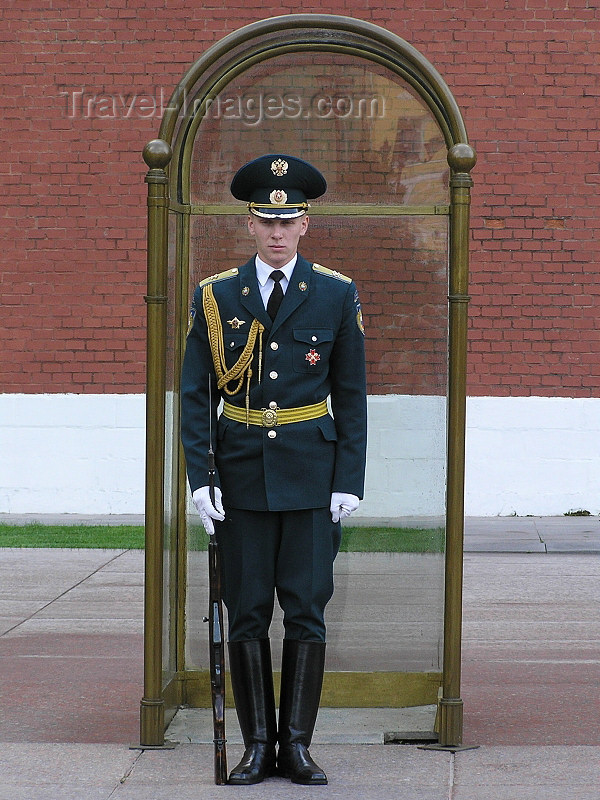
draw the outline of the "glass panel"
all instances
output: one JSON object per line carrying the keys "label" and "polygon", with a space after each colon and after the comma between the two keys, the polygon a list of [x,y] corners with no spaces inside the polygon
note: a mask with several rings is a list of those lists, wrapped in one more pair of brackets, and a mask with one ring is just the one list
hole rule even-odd
{"label": "glass panel", "polygon": [[167,325],[167,335],[165,417],[165,458],[164,491],[165,495],[163,559],[163,636],[162,647],[163,687],[174,677],[176,669],[176,579],[177,561],[176,557],[177,535],[176,493],[177,477],[177,440],[175,436],[179,427],[178,420],[175,377],[176,368],[176,349],[177,339],[175,335],[176,325],[176,263],[175,244],[178,239],[176,235],[176,216],[169,214],[169,247]]}
{"label": "glass panel", "polygon": [[192,504],[188,489],[187,567],[188,577],[186,599],[186,622],[185,663],[187,669],[209,670],[209,629],[203,618],[208,617],[209,607],[208,559],[207,548],[208,538]]}
{"label": "glass panel", "polygon": [[[442,650],[446,439],[448,218],[435,207],[449,203],[445,140],[431,112],[402,79],[373,63],[341,54],[300,53],[271,59],[242,73],[213,101],[198,130],[191,161],[191,203],[234,203],[228,189],[234,169],[265,151],[299,154],[322,169],[330,185],[325,197],[315,202],[309,230],[300,247],[304,256],[353,277],[359,289],[366,328],[369,400],[369,446],[366,497],[352,526],[373,523],[386,531],[389,553],[341,553],[336,563],[336,593],[328,608],[328,670],[416,672],[440,671]],[[191,216],[189,294],[201,278],[243,263],[255,252],[242,205],[239,214]],[[207,668],[206,631],[199,622],[206,606],[206,553],[195,551],[203,537],[194,514],[187,521],[195,527],[190,539],[188,594],[187,668]],[[410,214],[367,215],[352,205],[390,205]],[[278,615],[273,628],[275,663],[282,624]],[[333,216],[317,213],[333,204],[345,206]]]}
{"label": "glass panel", "polygon": [[[300,243],[305,257],[352,276],[359,290],[366,333],[369,394],[401,394],[446,395],[447,335],[447,218],[443,216],[395,217],[328,217],[312,216],[308,233]],[[350,252],[344,243],[352,242]]]}
{"label": "glass panel", "polygon": [[[447,220],[446,216],[420,217],[314,216],[310,218],[309,232],[301,239],[301,252],[306,258],[352,276],[359,290],[366,332],[369,394],[412,394],[445,396],[447,376]],[[254,243],[247,230],[245,216],[230,215],[216,216],[198,215],[191,219],[190,266],[190,294],[201,279],[224,269],[241,265],[253,254]],[[352,242],[351,252],[343,245]]]}
{"label": "glass panel", "polygon": [[423,102],[405,82],[381,66],[349,56],[307,53],[277,57],[252,68],[234,80],[210,103],[195,143],[191,166],[191,203],[233,202],[228,188],[233,169],[261,153],[280,151],[298,153],[321,168],[328,180],[327,203],[443,204],[448,202],[448,169],[444,139],[438,125]]}

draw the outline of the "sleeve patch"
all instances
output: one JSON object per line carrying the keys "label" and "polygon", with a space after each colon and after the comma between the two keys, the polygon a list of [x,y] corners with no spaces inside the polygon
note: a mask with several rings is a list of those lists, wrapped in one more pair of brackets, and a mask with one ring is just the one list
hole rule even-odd
{"label": "sleeve patch", "polygon": [[194,301],[190,309],[188,320],[187,334],[188,336],[193,327],[196,315],[196,307]]}

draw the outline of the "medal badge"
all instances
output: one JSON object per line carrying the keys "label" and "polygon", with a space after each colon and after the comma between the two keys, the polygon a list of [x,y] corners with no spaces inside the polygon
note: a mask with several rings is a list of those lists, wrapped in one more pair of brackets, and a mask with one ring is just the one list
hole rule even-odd
{"label": "medal badge", "polygon": [[305,360],[307,360],[311,366],[315,366],[320,359],[320,354],[313,349],[311,349],[305,356]]}

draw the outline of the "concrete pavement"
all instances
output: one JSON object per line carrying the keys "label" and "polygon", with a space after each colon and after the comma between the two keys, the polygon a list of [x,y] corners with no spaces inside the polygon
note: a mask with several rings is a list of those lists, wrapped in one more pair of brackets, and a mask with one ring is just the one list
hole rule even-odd
{"label": "concrete pavement", "polygon": [[[142,678],[143,554],[137,551],[52,550],[0,550],[0,800],[159,800],[169,798],[202,800],[240,792],[266,800],[321,795],[338,799],[480,800],[484,798],[596,800],[600,783],[600,617],[600,519],[566,517],[562,518],[493,518],[467,520],[465,538],[464,622],[462,695],[465,706],[465,743],[478,745],[477,749],[453,753],[377,743],[377,732],[417,720],[427,727],[430,710],[322,711],[312,753],[329,774],[330,786],[307,789],[276,778],[252,788],[215,787],[212,781],[212,745],[196,743],[180,744],[171,751],[142,751],[128,749],[137,740]],[[242,752],[233,720],[228,727],[230,765]]]}

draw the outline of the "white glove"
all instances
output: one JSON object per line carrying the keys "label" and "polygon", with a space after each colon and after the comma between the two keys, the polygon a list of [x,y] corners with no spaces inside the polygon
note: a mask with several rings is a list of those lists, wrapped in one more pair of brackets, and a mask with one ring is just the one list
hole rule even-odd
{"label": "white glove", "polygon": [[225,518],[224,510],[222,504],[222,493],[219,487],[215,487],[215,503],[213,504],[210,499],[209,486],[203,486],[194,491],[192,497],[193,501],[200,516],[203,525],[207,534],[211,536],[215,533],[213,520],[223,521]]}
{"label": "white glove", "polygon": [[334,492],[331,496],[330,510],[332,515],[332,521],[335,523],[349,516],[359,508],[359,498],[352,494]]}

